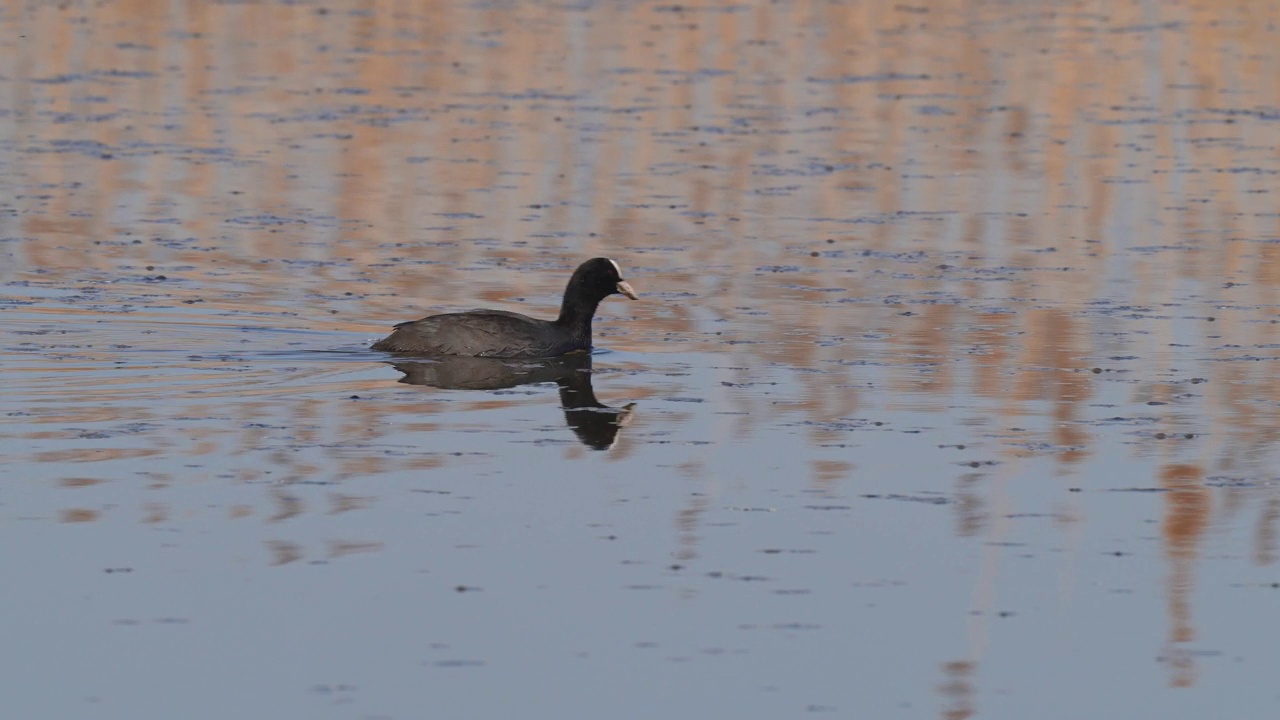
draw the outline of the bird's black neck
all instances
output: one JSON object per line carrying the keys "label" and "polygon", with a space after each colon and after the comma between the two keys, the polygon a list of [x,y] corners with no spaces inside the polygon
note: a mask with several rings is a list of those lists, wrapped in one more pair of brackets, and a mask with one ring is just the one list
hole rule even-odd
{"label": "bird's black neck", "polygon": [[590,338],[592,321],[599,304],[599,300],[592,301],[579,297],[570,297],[566,296],[563,301],[559,316],[556,323],[569,329],[578,337]]}

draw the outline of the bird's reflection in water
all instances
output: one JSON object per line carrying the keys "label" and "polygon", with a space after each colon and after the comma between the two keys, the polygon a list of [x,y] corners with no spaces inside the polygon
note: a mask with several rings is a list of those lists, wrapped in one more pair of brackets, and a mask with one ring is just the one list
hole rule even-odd
{"label": "bird's reflection in water", "polygon": [[582,443],[595,450],[605,450],[613,445],[620,429],[628,423],[633,414],[634,402],[619,409],[604,405],[595,398],[592,383],[592,356],[587,353],[576,353],[546,360],[527,360],[467,357],[448,357],[428,360],[391,362],[392,366],[405,375],[399,382],[455,390],[494,390],[533,384],[554,382],[558,387],[566,422]]}

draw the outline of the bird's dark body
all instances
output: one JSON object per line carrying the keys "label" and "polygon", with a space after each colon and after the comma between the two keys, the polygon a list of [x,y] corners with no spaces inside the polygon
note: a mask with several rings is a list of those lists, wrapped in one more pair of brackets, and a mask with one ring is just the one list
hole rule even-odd
{"label": "bird's dark body", "polygon": [[541,320],[517,313],[487,309],[430,316],[419,320],[399,323],[391,334],[371,346],[373,350],[429,356],[455,356],[505,358],[548,358],[592,349],[591,325],[598,304],[611,294],[623,294],[635,299],[635,292],[621,277],[617,264],[606,258],[595,258],[584,263],[575,270],[566,287],[559,316],[554,320]]}
{"label": "bird's dark body", "polygon": [[521,314],[488,310],[436,315],[417,320],[397,324],[392,334],[372,345],[372,349],[430,355],[508,358],[546,358],[591,348],[589,325],[585,337],[544,332],[545,322]]}

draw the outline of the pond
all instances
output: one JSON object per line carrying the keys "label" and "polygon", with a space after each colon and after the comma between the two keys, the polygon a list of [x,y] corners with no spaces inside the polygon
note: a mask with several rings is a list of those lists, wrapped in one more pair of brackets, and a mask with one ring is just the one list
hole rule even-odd
{"label": "pond", "polygon": [[[835,717],[899,718],[1264,717],[1274,713],[1280,500],[1280,218],[1273,195],[1280,170],[1280,11],[1266,3],[1184,6],[1147,1],[1093,10],[1053,3],[742,2],[734,4],[303,1],[137,3],[0,3],[0,380],[0,529],[6,706],[22,717],[168,718]],[[571,269],[595,256],[614,258],[640,299],[608,298],[598,310],[594,352],[548,362],[407,358],[368,349],[397,322],[482,306],[553,318]]]}

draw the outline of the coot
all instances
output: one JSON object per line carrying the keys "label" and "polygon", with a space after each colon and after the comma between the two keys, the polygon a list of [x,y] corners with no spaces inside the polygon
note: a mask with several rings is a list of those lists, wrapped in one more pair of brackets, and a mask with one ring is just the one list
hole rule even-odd
{"label": "coot", "polygon": [[617,263],[607,258],[596,258],[585,262],[576,269],[567,285],[558,319],[552,321],[535,319],[518,313],[487,309],[437,315],[398,324],[390,335],[372,345],[373,350],[431,355],[506,358],[547,358],[591,349],[591,323],[599,302],[613,294],[622,294],[632,299],[638,298],[630,285],[622,279]]}

